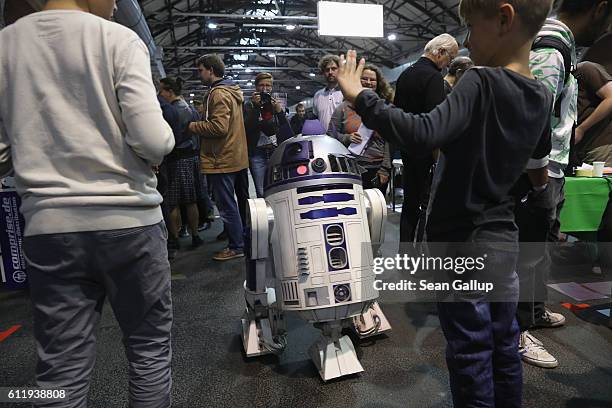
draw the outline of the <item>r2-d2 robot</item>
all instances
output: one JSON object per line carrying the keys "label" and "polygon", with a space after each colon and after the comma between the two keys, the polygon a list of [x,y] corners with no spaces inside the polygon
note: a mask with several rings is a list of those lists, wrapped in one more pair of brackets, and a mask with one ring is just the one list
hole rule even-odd
{"label": "r2-d2 robot", "polygon": [[362,337],[376,335],[392,329],[377,303],[378,293],[374,288],[373,255],[372,242],[380,244],[383,240],[387,206],[380,190],[363,190],[359,167],[350,152],[336,139],[323,135],[293,137],[281,144],[271,156],[265,183],[265,198],[248,200],[247,223],[247,279],[245,283],[246,311],[242,319],[243,343],[247,357],[283,351],[285,344],[284,312],[295,312],[321,330],[323,335],[310,347],[310,354],[324,381],[363,371],[350,338],[340,333],[344,327],[351,327]]}

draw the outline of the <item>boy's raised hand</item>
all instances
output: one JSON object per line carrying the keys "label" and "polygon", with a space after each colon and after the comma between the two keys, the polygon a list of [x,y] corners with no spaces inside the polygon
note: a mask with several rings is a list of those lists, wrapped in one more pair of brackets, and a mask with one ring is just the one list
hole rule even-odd
{"label": "boy's raised hand", "polygon": [[343,55],[340,56],[340,65],[337,76],[337,80],[345,99],[352,104],[362,90],[366,89],[361,84],[361,75],[365,65],[365,60],[362,58],[357,65],[356,58],[356,50],[348,50],[346,57]]}

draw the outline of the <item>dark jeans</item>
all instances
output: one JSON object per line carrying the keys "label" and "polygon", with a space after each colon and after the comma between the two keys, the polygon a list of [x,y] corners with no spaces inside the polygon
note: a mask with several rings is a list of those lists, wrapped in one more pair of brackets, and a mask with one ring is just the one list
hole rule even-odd
{"label": "dark jeans", "polygon": [[[440,323],[447,342],[446,356],[454,407],[520,407],[522,391],[522,370],[520,357],[518,353],[518,343],[519,329],[515,318],[516,310],[516,301],[502,302],[489,302],[484,294],[480,295],[472,293],[466,301],[458,302],[438,302],[438,308]],[[494,253],[488,252],[487,268],[491,268],[500,278],[496,278],[497,284],[505,279],[505,285],[504,292],[512,292],[514,297],[518,298],[518,285],[515,270],[517,254],[498,251]]]}
{"label": "dark jeans", "polygon": [[65,408],[86,407],[90,380],[96,357],[96,333],[105,299],[108,299],[122,332],[125,351],[129,365],[129,407],[171,407],[171,328],[173,320],[170,281],[170,266],[168,262],[166,245],[167,231],[163,223],[151,226],[115,230],[38,235],[25,237],[24,242],[34,320],[34,329],[38,358],[36,373],[36,384],[42,388],[63,388],[69,391],[70,401],[34,404],[39,407],[60,407]]}
{"label": "dark jeans", "polygon": [[558,242],[558,236],[560,228],[560,213],[564,203],[564,189],[565,179],[550,178],[546,192],[535,197],[531,197],[523,203],[517,203],[515,210],[515,220],[519,230],[519,240],[522,244],[518,267],[520,283],[521,300],[530,299],[531,300],[519,302],[517,309],[517,319],[521,331],[529,330],[545,312],[544,300],[547,299],[547,284],[552,262],[550,252],[555,247],[546,244]]}
{"label": "dark jeans", "polygon": [[202,225],[209,220],[208,216],[212,213],[213,207],[210,196],[209,195],[207,177],[205,174],[200,174],[200,196],[197,202],[198,206],[199,218],[199,225]]}
{"label": "dark jeans", "polygon": [[400,224],[400,242],[408,242],[421,241],[423,236],[417,233],[417,228],[419,220],[425,220],[425,214],[429,199],[431,184],[431,169],[434,163],[433,158],[430,156],[426,157],[411,158],[402,157],[404,165],[402,172],[402,179],[404,194],[404,198],[401,215]]}
{"label": "dark jeans", "polygon": [[235,192],[237,200],[238,208],[241,217],[241,221],[244,229],[247,218],[246,217],[247,200],[250,198],[249,192],[249,188],[248,171],[249,170],[245,169],[237,173],[236,177],[235,186]]}
{"label": "dark jeans", "polygon": [[242,251],[244,247],[243,228],[243,222],[239,210],[239,206],[234,195],[237,190],[237,184],[243,181],[243,176],[246,169],[242,171],[231,173],[208,174],[208,180],[211,184],[214,192],[216,206],[224,223],[224,227],[229,239],[229,248],[238,251]]}
{"label": "dark jeans", "polygon": [[250,170],[256,190],[256,194],[258,198],[263,198],[264,194],[264,185],[266,173],[270,157],[274,149],[256,148],[252,155],[249,156]]}

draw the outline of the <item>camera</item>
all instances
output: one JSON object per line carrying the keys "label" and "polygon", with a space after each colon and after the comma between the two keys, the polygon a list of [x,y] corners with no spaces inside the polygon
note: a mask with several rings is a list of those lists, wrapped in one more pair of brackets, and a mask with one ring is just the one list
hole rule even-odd
{"label": "camera", "polygon": [[261,98],[260,107],[261,115],[264,120],[271,120],[274,114],[274,110],[272,102],[272,97],[270,93],[262,92],[259,94]]}
{"label": "camera", "polygon": [[261,98],[261,105],[264,106],[268,105],[272,105],[272,97],[270,93],[265,92],[261,92],[260,94]]}

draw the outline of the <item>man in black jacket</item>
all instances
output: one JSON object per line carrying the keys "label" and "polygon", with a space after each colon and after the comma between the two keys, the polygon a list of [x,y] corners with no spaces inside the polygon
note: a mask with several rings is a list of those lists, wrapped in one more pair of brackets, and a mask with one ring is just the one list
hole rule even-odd
{"label": "man in black jacket", "polygon": [[269,159],[275,147],[280,143],[293,135],[281,103],[271,96],[273,78],[270,73],[262,72],[257,75],[255,81],[256,92],[253,93],[251,100],[244,104],[244,119],[247,141],[250,170],[256,190],[257,197],[263,197],[264,189],[264,181]]}
{"label": "man in black jacket", "polygon": [[[440,72],[458,55],[458,45],[455,39],[447,34],[443,34],[429,41],[425,48],[423,56],[416,62],[405,70],[398,79],[394,104],[408,113],[416,114],[429,112],[445,99],[446,95],[443,77]],[[428,203],[431,180],[430,172],[435,162],[434,153],[425,155],[409,154],[402,151],[403,171],[403,180],[404,199],[402,209],[400,229],[400,242],[407,242],[420,241],[423,236],[417,236],[417,227],[419,219],[424,214]],[[420,230],[424,230],[424,224]]]}

